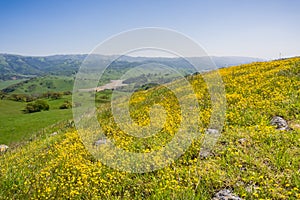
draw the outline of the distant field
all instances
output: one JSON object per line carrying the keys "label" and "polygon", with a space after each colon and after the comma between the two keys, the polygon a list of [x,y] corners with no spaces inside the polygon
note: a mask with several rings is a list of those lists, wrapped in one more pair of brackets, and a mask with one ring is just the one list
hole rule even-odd
{"label": "distant field", "polygon": [[[0,82],[0,89],[6,89],[3,91],[9,94],[42,94],[48,92],[58,92],[73,91],[74,81],[74,77],[72,76],[54,76],[50,76],[38,77],[27,80],[6,81]],[[99,84],[103,85],[110,82],[110,80],[114,80],[118,78],[117,74],[112,73],[111,75],[105,75],[103,79],[102,78]],[[90,81],[87,81],[87,85],[90,84]],[[87,88],[89,88],[88,85]]]}
{"label": "distant field", "polygon": [[1,90],[11,85],[24,81],[24,79],[20,79],[18,80],[14,80],[0,81],[0,90]]}
{"label": "distant field", "polygon": [[19,93],[17,94],[24,93],[28,94],[37,93],[44,93],[49,91],[54,92],[72,91],[74,82],[73,77],[61,76],[47,76],[45,77],[40,77],[29,80],[19,85],[12,93]]}
{"label": "distant field", "polygon": [[24,114],[22,111],[27,103],[21,102],[16,102],[8,100],[0,100],[0,144],[4,143],[9,145],[10,143],[17,142],[21,141],[25,139],[29,139],[34,133],[44,128],[54,124],[61,121],[71,119],[72,117],[72,109],[66,109],[62,110],[58,107],[66,100],[71,100],[71,96],[67,96],[63,98],[58,100],[49,100],[50,110],[48,111],[36,112],[38,113]]}
{"label": "distant field", "polygon": [[73,76],[51,76],[53,75],[49,76],[37,77],[26,80],[27,79],[14,80],[4,81],[0,81],[0,88],[3,92],[7,93],[24,94],[40,94],[48,92],[60,92],[71,91],[73,90],[74,78]]}

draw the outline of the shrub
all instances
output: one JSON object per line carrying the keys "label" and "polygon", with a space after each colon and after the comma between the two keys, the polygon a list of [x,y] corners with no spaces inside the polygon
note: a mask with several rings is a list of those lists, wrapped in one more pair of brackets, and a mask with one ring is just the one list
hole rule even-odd
{"label": "shrub", "polygon": [[33,95],[21,94],[13,94],[9,96],[9,99],[14,101],[23,102],[30,102],[35,100],[36,99],[38,98]]}
{"label": "shrub", "polygon": [[61,98],[63,94],[59,92],[46,92],[48,93],[44,93],[42,96],[45,98],[51,98],[53,100],[60,99]]}
{"label": "shrub", "polygon": [[28,113],[39,112],[43,110],[49,110],[49,105],[46,101],[42,100],[37,100],[37,101],[30,103],[27,104],[24,110],[25,113]]}
{"label": "shrub", "polygon": [[51,95],[51,99],[56,100],[56,99],[60,99],[62,97],[62,93],[57,92],[53,92]]}
{"label": "shrub", "polygon": [[68,101],[66,101],[58,108],[63,109],[67,109],[72,108],[72,103]]}
{"label": "shrub", "polygon": [[1,90],[0,93],[0,99],[2,100],[6,97],[6,93],[2,92]]}
{"label": "shrub", "polygon": [[63,95],[71,95],[73,93],[70,91],[67,91],[63,92]]}

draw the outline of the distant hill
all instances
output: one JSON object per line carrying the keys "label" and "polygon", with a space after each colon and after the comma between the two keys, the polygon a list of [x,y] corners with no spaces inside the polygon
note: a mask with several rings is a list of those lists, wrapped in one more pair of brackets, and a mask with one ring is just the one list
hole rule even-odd
{"label": "distant hill", "polygon": [[[73,86],[74,82],[74,77],[64,76],[40,76],[42,77],[37,77],[26,80],[12,84],[2,89],[1,91],[5,93],[30,94],[40,94],[48,92],[59,92],[72,91]],[[3,81],[6,82],[8,81]]]}
{"label": "distant hill", "polygon": [[[42,56],[26,56],[7,54],[0,54],[0,80],[10,80],[26,78],[31,78],[36,76],[51,75],[60,75],[67,76],[74,75],[78,70],[80,66],[83,61],[87,56],[87,54],[77,55],[64,55]],[[192,73],[193,71],[190,64],[186,60],[179,58],[136,57],[123,56],[117,59],[119,60],[113,64],[119,69],[122,68],[128,68],[129,64],[130,67],[149,62],[159,63],[174,67],[186,73]],[[212,57],[212,59],[216,64],[218,68],[248,63],[257,61],[261,61],[263,60],[258,58],[240,57]],[[119,56],[111,56],[93,55],[96,57],[105,60],[117,58]],[[201,64],[205,64],[205,60],[207,60],[207,57],[201,57],[197,58],[190,58],[195,60]]]}
{"label": "distant hill", "polygon": [[25,78],[30,78],[34,76],[39,76],[48,74],[55,75],[70,75],[76,73],[81,63],[85,57],[85,55],[61,55],[41,57],[25,56],[6,54],[0,54],[0,80],[7,80]]}
{"label": "distant hill", "polygon": [[[209,59],[209,58],[215,63],[218,68],[220,68],[237,65],[250,63],[252,62],[265,61],[264,59],[251,57],[230,56],[220,56],[222,57],[216,56],[207,57],[209,56],[204,56],[202,57],[190,57],[187,59],[194,61],[195,61],[200,64],[206,63]],[[175,58],[155,57],[137,57],[123,56],[118,60],[122,60],[130,62],[158,62],[178,65],[178,63],[188,62],[183,58]]]}

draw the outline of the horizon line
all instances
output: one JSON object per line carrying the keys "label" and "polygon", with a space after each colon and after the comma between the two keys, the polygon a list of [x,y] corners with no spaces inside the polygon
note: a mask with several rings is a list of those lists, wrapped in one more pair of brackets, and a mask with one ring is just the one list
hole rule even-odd
{"label": "horizon line", "polygon": [[[176,56],[171,56],[151,55],[127,55],[107,54],[103,54],[91,53],[93,54],[85,53],[58,53],[39,55],[28,54],[5,52],[0,52],[0,55],[12,55],[26,57],[43,57],[62,56],[70,56],[74,55],[81,56],[95,55],[111,57],[118,56],[125,56],[135,58],[180,58],[182,57]],[[192,58],[211,57],[231,57],[250,58],[261,59],[265,60],[269,60],[268,58],[251,56],[241,55],[212,55],[202,56],[198,56],[190,55],[192,56],[188,56],[188,58]],[[284,56],[276,58],[271,58],[274,59],[279,59],[286,58],[297,57],[297,55],[293,55],[291,56]]]}

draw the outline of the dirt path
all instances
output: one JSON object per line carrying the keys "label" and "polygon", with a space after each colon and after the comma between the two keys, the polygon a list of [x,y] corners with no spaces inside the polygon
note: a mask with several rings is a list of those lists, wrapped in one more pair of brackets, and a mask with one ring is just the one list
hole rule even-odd
{"label": "dirt path", "polygon": [[123,80],[111,80],[111,82],[106,84],[105,85],[94,88],[85,89],[81,89],[81,91],[95,91],[97,92],[102,91],[106,89],[115,89],[119,87],[127,85],[128,84],[123,84]]}

